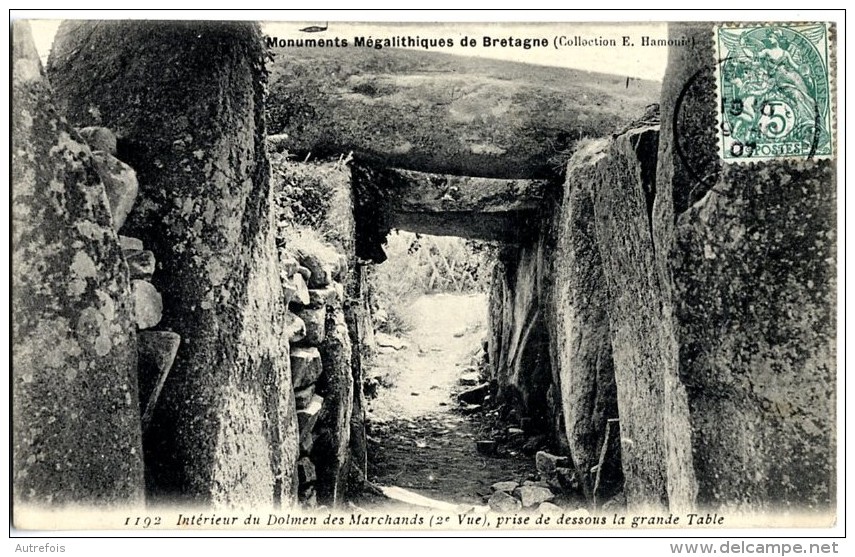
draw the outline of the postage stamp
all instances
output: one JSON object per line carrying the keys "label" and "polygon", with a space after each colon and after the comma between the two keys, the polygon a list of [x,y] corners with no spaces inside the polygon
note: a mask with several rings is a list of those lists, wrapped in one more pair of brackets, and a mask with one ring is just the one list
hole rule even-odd
{"label": "postage stamp", "polygon": [[767,23],[755,25],[721,25],[715,27],[716,63],[719,120],[720,156],[724,162],[743,162],[786,158],[807,159],[830,158],[833,154],[832,103],[829,58],[829,29],[826,23],[803,24]]}

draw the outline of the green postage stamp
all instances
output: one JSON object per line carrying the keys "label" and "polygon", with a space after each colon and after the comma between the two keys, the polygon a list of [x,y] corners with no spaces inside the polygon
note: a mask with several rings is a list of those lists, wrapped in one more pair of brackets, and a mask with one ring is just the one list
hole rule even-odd
{"label": "green postage stamp", "polygon": [[833,157],[833,114],[829,56],[829,25],[824,23],[801,24],[767,23],[755,25],[722,25],[715,28],[717,92],[718,96],[720,157],[726,162],[745,162],[784,158],[810,159]]}

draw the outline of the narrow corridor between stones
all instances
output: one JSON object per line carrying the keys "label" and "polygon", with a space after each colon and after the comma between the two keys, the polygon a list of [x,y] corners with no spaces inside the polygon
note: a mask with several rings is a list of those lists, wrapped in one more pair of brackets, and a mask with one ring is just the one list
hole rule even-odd
{"label": "narrow corridor between stones", "polygon": [[[548,436],[532,428],[530,419],[519,420],[509,408],[497,403],[495,384],[490,385],[487,279],[494,263],[495,246],[478,252],[461,238],[422,236],[401,232],[391,235],[385,264],[376,270],[371,281],[378,303],[374,353],[367,358],[365,373],[368,487],[353,504],[371,510],[434,508],[466,510],[490,508],[499,511],[539,510],[544,512],[583,507],[569,468],[561,480],[553,468],[567,460],[551,455]],[[459,277],[452,269],[464,267]]]}

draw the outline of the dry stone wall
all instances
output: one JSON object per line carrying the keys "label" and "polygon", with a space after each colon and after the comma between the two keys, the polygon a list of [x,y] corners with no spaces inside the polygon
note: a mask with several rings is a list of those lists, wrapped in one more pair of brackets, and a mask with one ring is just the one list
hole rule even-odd
{"label": "dry stone wall", "polygon": [[272,136],[266,139],[272,167],[271,179],[276,197],[280,225],[278,238],[281,275],[290,311],[288,315],[293,378],[299,422],[300,450],[298,469],[300,502],[307,508],[342,505],[349,489],[359,490],[366,477],[367,461],[365,437],[365,415],[362,386],[361,353],[372,340],[365,335],[373,332],[364,297],[362,271],[355,254],[355,231],[350,168],[343,156],[334,161],[293,161],[280,148],[280,137]]}
{"label": "dry stone wall", "polygon": [[347,261],[344,255],[316,240],[297,237],[288,242],[288,247],[281,249],[280,267],[289,310],[292,381],[295,392],[300,452],[298,463],[299,499],[306,508],[315,508],[319,502],[335,505],[343,501],[349,459],[350,431],[354,392],[354,380],[352,374],[352,347],[343,309],[344,297],[344,280],[347,275]]}

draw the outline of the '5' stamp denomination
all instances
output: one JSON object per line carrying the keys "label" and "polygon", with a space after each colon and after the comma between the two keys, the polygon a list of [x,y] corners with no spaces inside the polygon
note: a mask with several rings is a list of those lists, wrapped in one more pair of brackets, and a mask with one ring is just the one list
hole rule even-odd
{"label": "'5' stamp denomination", "polygon": [[833,154],[832,101],[829,59],[829,25],[824,23],[800,24],[769,23],[754,25],[722,25],[715,28],[717,86],[719,118],[720,157],[726,162],[754,161],[784,158],[830,158]]}

